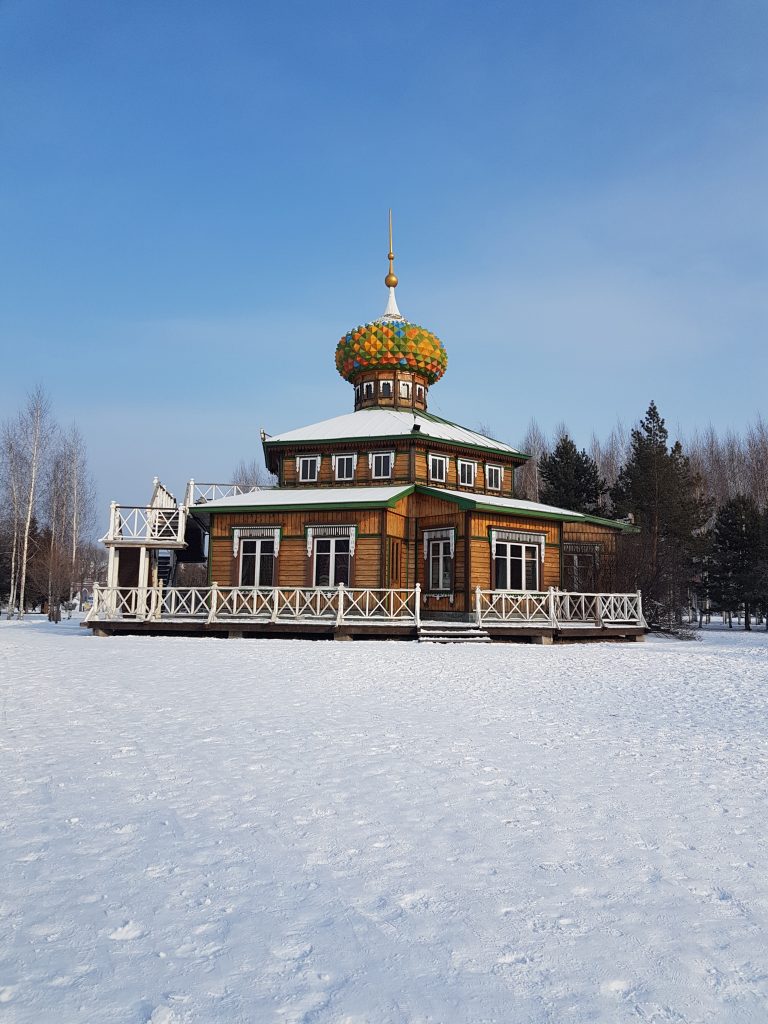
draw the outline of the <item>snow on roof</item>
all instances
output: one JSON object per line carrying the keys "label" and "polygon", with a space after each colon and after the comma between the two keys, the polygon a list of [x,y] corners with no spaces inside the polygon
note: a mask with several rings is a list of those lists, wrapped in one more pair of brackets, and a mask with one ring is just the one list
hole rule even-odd
{"label": "snow on roof", "polygon": [[412,490],[412,484],[386,487],[367,487],[281,488],[267,489],[221,498],[194,506],[195,511],[205,512],[212,511],[223,511],[242,507],[268,509],[272,507],[281,508],[292,506],[361,504],[376,505],[386,505]]}
{"label": "snow on roof", "polygon": [[515,455],[522,455],[519,451],[505,443],[427,413],[374,408],[360,410],[266,438],[266,444],[298,443],[371,438],[390,438],[413,435],[414,424],[419,426],[419,436]]}
{"label": "snow on roof", "polygon": [[486,505],[498,508],[508,508],[512,511],[531,512],[584,519],[589,518],[581,513],[557,507],[516,498],[507,498],[490,494],[467,491],[458,491],[440,488],[432,488],[431,492],[437,494],[444,494],[458,499],[469,500],[480,505]]}
{"label": "snow on roof", "polygon": [[540,517],[567,518],[571,520],[582,520],[586,522],[597,522],[624,531],[630,528],[627,523],[584,514],[575,511],[516,498],[507,498],[491,494],[468,491],[458,491],[442,488],[435,488],[418,484],[417,491],[427,491],[434,496],[444,496],[451,500],[460,500],[465,503],[469,502],[477,506],[484,506],[496,509],[507,509],[511,512],[526,513]]}

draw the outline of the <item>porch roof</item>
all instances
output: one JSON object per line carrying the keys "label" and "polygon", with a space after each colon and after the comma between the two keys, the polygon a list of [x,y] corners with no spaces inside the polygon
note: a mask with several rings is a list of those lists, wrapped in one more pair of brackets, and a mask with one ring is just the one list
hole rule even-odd
{"label": "porch roof", "polygon": [[267,489],[216,499],[191,509],[195,514],[239,510],[277,511],[327,507],[332,508],[347,507],[365,508],[390,506],[414,490],[413,484],[399,486],[379,487],[374,486],[356,487],[290,488]]}
{"label": "porch roof", "polygon": [[550,519],[561,521],[593,523],[610,527],[625,532],[636,532],[636,528],[629,524],[517,498],[508,498],[486,494],[417,485],[416,491],[450,501],[466,509],[497,512],[504,514],[517,514],[535,518]]}

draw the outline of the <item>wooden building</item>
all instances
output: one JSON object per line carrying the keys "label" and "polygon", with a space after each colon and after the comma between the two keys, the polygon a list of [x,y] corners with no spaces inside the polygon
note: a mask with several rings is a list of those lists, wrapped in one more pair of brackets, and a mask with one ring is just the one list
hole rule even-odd
{"label": "wooden building", "polygon": [[[354,390],[353,412],[274,436],[262,435],[265,463],[278,481],[274,489],[191,483],[180,505],[157,483],[150,506],[132,512],[114,505],[106,542],[110,549],[109,580],[89,624],[104,632],[131,627],[236,633],[301,633],[309,629],[335,635],[419,635],[432,638],[486,640],[493,636],[642,635],[644,631],[639,595],[613,595],[618,537],[627,525],[519,499],[515,494],[515,471],[528,457],[509,445],[429,413],[429,392],[448,367],[445,347],[433,333],[401,316],[395,297],[396,279],[390,240],[387,308],[380,318],[350,331],[336,345],[336,367]],[[207,586],[182,588],[173,577],[176,563],[207,560]],[[131,535],[131,513],[141,529]]]}

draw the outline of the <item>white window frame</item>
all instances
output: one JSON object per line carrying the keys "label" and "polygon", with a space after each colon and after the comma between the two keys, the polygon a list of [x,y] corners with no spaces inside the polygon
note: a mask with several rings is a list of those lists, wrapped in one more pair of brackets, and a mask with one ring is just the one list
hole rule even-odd
{"label": "white window frame", "polygon": [[[387,479],[391,479],[394,471],[395,455],[395,451],[387,451],[383,452],[371,452],[368,457],[369,463],[369,468],[372,479],[382,480]],[[378,474],[375,472],[376,462],[376,458],[388,457],[389,461],[389,472],[385,474]]]}
{"label": "white window frame", "polygon": [[[446,456],[433,453],[428,453],[429,467],[429,480],[441,483],[447,483],[448,469],[448,457]],[[433,471],[433,463],[438,463],[442,465],[443,469],[443,473],[442,477],[435,475]]]}
{"label": "white window frame", "polygon": [[[457,465],[458,485],[464,487],[474,487],[476,483],[477,473],[477,463],[471,460],[457,459]],[[471,474],[471,482],[462,481],[462,468],[470,466]]]}
{"label": "white window frame", "polygon": [[374,382],[368,381],[363,383],[363,399],[373,398],[375,393]]}
{"label": "white window frame", "polygon": [[[395,389],[395,381],[388,379],[383,380],[379,380],[379,396],[382,398],[394,399]],[[385,385],[389,387],[389,394],[385,394],[383,390]]]}
{"label": "white window frame", "polygon": [[353,541],[351,535],[345,536],[324,536],[314,537],[312,543],[312,553],[313,587],[317,587],[317,570],[318,542],[326,542],[330,543],[329,562],[329,583],[321,585],[325,588],[330,588],[338,586],[335,577],[335,569],[336,547],[339,542],[347,543],[348,571],[347,575],[348,581],[351,576],[352,564],[351,560],[354,553]]}
{"label": "white window frame", "polygon": [[402,380],[398,382],[399,398],[410,401],[411,397],[411,389],[412,387],[411,382]]}
{"label": "white window frame", "polygon": [[424,385],[420,384],[416,384],[416,399],[424,402],[425,396],[425,389]]}
{"label": "white window frame", "polygon": [[[241,538],[240,546],[239,587],[251,587],[255,589],[272,589],[275,585],[275,562],[277,555],[277,544],[274,538]],[[260,580],[261,562],[261,550],[264,543],[272,545],[272,557],[273,561],[272,582],[262,587]],[[243,584],[243,569],[247,545],[255,545],[255,561],[254,584]]]}
{"label": "white window frame", "polygon": [[[426,542],[427,550],[427,592],[433,594],[447,594],[453,592],[453,546],[451,540],[445,536],[441,538],[431,538]],[[433,585],[432,573],[435,550],[438,551],[438,576],[437,585]]]}
{"label": "white window frame", "polygon": [[[308,456],[305,455],[296,457],[296,468],[299,482],[304,483],[314,483],[318,481],[320,476],[321,456],[317,455]],[[311,478],[305,478],[303,475],[303,464],[312,462],[315,462],[315,475]]]}
{"label": "white window frame", "polygon": [[[493,558],[493,578],[494,590],[501,592],[540,592],[540,559],[539,554],[540,550],[538,545],[512,540],[500,540],[496,542]],[[499,557],[503,557],[507,564],[507,580],[511,579],[511,561],[521,561],[521,587],[496,588],[496,562]],[[527,587],[526,578],[526,564],[529,560],[534,565],[536,575],[535,586],[531,588]],[[519,558],[513,556],[511,552],[512,548],[521,548],[521,554]],[[506,547],[506,554],[500,556],[499,551],[500,546]]]}
{"label": "white window frame", "polygon": [[[485,470],[486,474],[486,485],[487,489],[492,490],[501,491],[504,480],[504,467],[494,464],[486,464]],[[497,486],[490,483],[490,476],[493,472],[498,473],[499,482]]]}
{"label": "white window frame", "polygon": [[[357,453],[342,453],[337,455],[332,456],[332,462],[335,480],[338,482],[345,482],[354,481],[356,472],[357,462]],[[339,472],[339,465],[341,460],[346,460],[351,459],[352,470],[350,476],[341,476]]]}
{"label": "white window frame", "polygon": [[355,387],[355,398],[357,403],[361,402],[362,394],[362,388],[360,384],[356,384]]}

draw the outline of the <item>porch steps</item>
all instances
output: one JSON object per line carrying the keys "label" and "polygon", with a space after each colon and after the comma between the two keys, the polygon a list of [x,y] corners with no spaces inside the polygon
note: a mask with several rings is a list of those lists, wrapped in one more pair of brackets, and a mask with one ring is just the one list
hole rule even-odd
{"label": "porch steps", "polygon": [[469,622],[453,621],[430,621],[419,624],[418,639],[420,643],[489,643],[493,642],[485,629]]}

